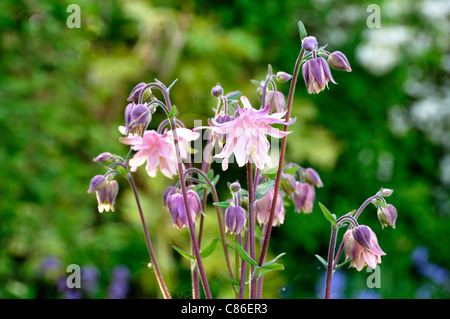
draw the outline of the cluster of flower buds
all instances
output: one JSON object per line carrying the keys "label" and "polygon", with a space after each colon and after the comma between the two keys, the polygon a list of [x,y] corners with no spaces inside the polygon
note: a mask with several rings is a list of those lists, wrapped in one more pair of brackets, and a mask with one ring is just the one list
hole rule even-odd
{"label": "cluster of flower buds", "polygon": [[[167,208],[172,217],[173,221],[172,225],[177,227],[180,230],[185,227],[188,227],[188,217],[186,213],[186,208],[185,208],[183,195],[182,195],[180,190],[170,185],[166,190],[164,194],[163,202],[163,206]],[[189,214],[193,223],[196,224],[198,214],[202,212],[202,208],[200,199],[197,193],[192,190],[188,190],[187,195],[189,204],[190,212]]]}
{"label": "cluster of flower buds", "polygon": [[107,177],[103,175],[95,175],[91,180],[89,189],[88,193],[95,191],[98,202],[98,209],[101,214],[104,211],[109,212],[110,210],[114,212],[114,204],[118,191],[118,184],[116,180],[111,180]]}
{"label": "cluster of flower buds", "polygon": [[[331,53],[318,48],[318,43],[315,37],[309,36],[302,39],[302,47],[306,52],[310,52],[311,58],[304,63],[302,67],[302,74],[309,94],[318,93],[322,91],[326,87],[328,87],[328,82],[336,83],[333,78],[329,66],[335,69],[350,72],[352,71],[347,58],[342,52],[338,51]],[[327,55],[327,61],[324,57],[317,56],[318,52]]]}

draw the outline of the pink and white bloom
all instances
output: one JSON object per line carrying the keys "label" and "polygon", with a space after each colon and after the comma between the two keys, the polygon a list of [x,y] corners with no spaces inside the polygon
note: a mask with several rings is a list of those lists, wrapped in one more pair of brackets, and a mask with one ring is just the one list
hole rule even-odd
{"label": "pink and white bloom", "polygon": [[[129,159],[130,170],[134,172],[137,168],[146,162],[146,171],[151,178],[156,176],[158,167],[164,176],[171,178],[178,173],[177,166],[177,160],[173,138],[173,131],[167,131],[163,135],[153,130],[146,130],[142,137],[138,135],[130,135],[127,137],[119,138],[121,142],[127,145],[130,145],[132,150],[137,151],[133,158]],[[188,155],[193,152],[190,146],[190,142],[198,138],[200,134],[191,130],[184,128],[176,128],[178,133],[181,158],[184,160],[188,159]]]}
{"label": "pink and white bloom", "polygon": [[223,159],[222,164],[222,169],[227,170],[230,156],[234,153],[237,164],[241,167],[251,160],[257,168],[263,169],[265,165],[272,166],[272,162],[269,153],[270,144],[266,136],[267,135],[277,138],[281,138],[289,134],[290,132],[281,131],[270,126],[272,124],[283,124],[290,125],[294,123],[296,119],[285,122],[283,118],[286,112],[269,114],[270,108],[270,104],[259,110],[254,109],[246,97],[242,95],[241,100],[243,107],[238,106],[236,116],[233,120],[222,123],[217,122],[213,119],[209,120],[210,127],[215,133],[226,135],[226,143],[221,153],[214,156],[214,157]]}
{"label": "pink and white bloom", "polygon": [[347,230],[343,237],[346,259],[351,259],[351,266],[355,267],[360,272],[365,265],[369,265],[371,268],[375,268],[378,263],[381,263],[381,256],[386,255],[381,249],[378,243],[375,233],[367,226],[362,225],[353,229]]}

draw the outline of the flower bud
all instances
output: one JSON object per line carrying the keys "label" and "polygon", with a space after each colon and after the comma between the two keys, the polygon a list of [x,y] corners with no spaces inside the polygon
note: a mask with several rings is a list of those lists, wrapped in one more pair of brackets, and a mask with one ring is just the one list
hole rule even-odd
{"label": "flower bud", "polygon": [[293,195],[293,197],[295,208],[295,212],[300,213],[300,212],[307,213],[311,213],[313,209],[313,206],[315,198],[315,191],[314,186],[308,183],[296,182],[296,191]]}
{"label": "flower bud", "polygon": [[113,159],[114,158],[112,154],[108,152],[105,152],[100,154],[92,160],[95,162],[102,163],[102,164],[106,164],[110,163]]}
{"label": "flower bud", "polygon": [[235,182],[230,185],[230,190],[234,193],[236,193],[240,191],[241,187],[239,183],[240,182]]}
{"label": "flower bud", "polygon": [[91,179],[90,184],[89,190],[86,192],[90,193],[94,191],[96,191],[102,188],[106,185],[106,180],[104,176],[102,175],[96,175]]}
{"label": "flower bud", "polygon": [[352,72],[352,70],[349,63],[347,58],[346,57],[343,53],[339,51],[334,51],[336,52],[331,53],[328,58],[328,64],[333,68],[337,70],[347,71],[348,72]]}
{"label": "flower bud", "polygon": [[388,204],[386,208],[381,206],[378,206],[377,213],[378,218],[383,228],[386,226],[390,226],[395,229],[395,224],[397,217],[397,212],[396,208],[392,205]]}
{"label": "flower bud", "polygon": [[388,197],[395,191],[391,189],[387,189],[383,188],[382,191],[382,196],[384,197]]}
{"label": "flower bud", "polygon": [[146,86],[146,83],[142,82],[138,84],[133,88],[133,89],[128,98],[127,101],[137,101],[138,99],[142,89]]}
{"label": "flower bud", "polygon": [[276,73],[276,80],[281,83],[284,83],[290,81],[292,77],[293,76],[285,72],[281,71]]}
{"label": "flower bud", "polygon": [[246,212],[242,207],[238,206],[229,206],[225,211],[224,215],[225,223],[225,231],[231,233],[229,234],[237,233],[235,234],[240,234],[245,224],[246,220]]}
{"label": "flower bud", "polygon": [[323,184],[318,173],[313,169],[311,168],[307,168],[303,173],[303,177],[307,183],[311,184],[319,188],[323,187]]}
{"label": "flower bud", "polygon": [[305,37],[302,42],[302,48],[307,51],[310,52],[316,49],[317,49],[318,43],[315,37],[313,36],[307,36],[309,37]]}
{"label": "flower bud", "polygon": [[213,87],[211,91],[211,95],[215,97],[221,97],[219,96],[223,95],[223,89],[219,83],[217,83],[217,85]]}

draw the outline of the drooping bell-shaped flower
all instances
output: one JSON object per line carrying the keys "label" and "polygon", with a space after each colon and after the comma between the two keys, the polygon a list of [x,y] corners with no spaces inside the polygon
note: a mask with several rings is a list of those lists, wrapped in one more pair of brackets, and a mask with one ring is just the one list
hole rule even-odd
{"label": "drooping bell-shaped flower", "polygon": [[224,215],[225,225],[225,231],[231,234],[236,233],[236,234],[240,234],[246,222],[246,212],[242,207],[233,205],[226,208]]}
{"label": "drooping bell-shaped flower", "polygon": [[323,187],[323,183],[318,173],[312,168],[306,168],[303,173],[303,177],[307,183],[311,184],[319,188]]}
{"label": "drooping bell-shaped flower", "polygon": [[[255,201],[255,212],[257,221],[261,224],[267,224],[269,220],[272,203],[274,195],[274,187],[272,187],[267,194],[260,198]],[[276,226],[284,223],[285,214],[285,210],[283,202],[283,198],[280,192],[278,192],[278,195],[275,209],[274,214],[272,226]]]}
{"label": "drooping bell-shaped flower", "polygon": [[313,58],[305,62],[302,67],[302,72],[305,83],[309,94],[318,93],[322,91],[326,87],[328,87],[328,82],[330,81],[335,84],[337,84],[332,77],[330,69],[328,64],[326,60],[321,57],[316,57],[318,58]]}
{"label": "drooping bell-shaped flower", "polygon": [[[180,231],[184,227],[188,227],[188,217],[186,213],[186,209],[184,203],[183,195],[178,192],[174,192],[167,196],[167,207],[172,217],[173,221],[172,225],[177,227]],[[202,211],[201,207],[201,203],[198,194],[192,190],[188,190],[187,193],[191,219],[195,225],[198,213]]]}
{"label": "drooping bell-shaped flower", "polygon": [[381,263],[381,256],[386,255],[381,249],[378,244],[377,238],[374,232],[367,226],[359,226],[352,229],[347,230],[343,237],[346,259],[351,259],[351,266],[355,267],[360,272],[365,265],[369,265],[371,268],[375,268],[378,263]]}
{"label": "drooping bell-shaped flower", "polygon": [[133,102],[128,104],[125,110],[125,115],[124,113],[125,121],[125,126],[120,126],[119,130],[123,135],[136,134],[142,136],[143,132],[147,127],[151,120],[151,113],[146,104],[136,104]]}
{"label": "drooping bell-shaped flower", "polygon": [[292,196],[294,202],[295,208],[295,212],[299,213],[302,212],[307,214],[312,212],[315,198],[315,190],[312,184],[300,182],[296,182],[296,190]]}
{"label": "drooping bell-shaped flower", "polygon": [[278,91],[269,91],[266,95],[266,104],[270,104],[270,110],[268,114],[285,112],[286,106],[285,98],[282,92]]}
{"label": "drooping bell-shaped flower", "polygon": [[118,185],[117,181],[113,180],[107,180],[103,175],[97,175],[91,180],[90,187],[88,193],[95,191],[98,203],[98,209],[101,214],[104,211],[109,212],[110,210],[114,212],[114,204],[118,191]]}

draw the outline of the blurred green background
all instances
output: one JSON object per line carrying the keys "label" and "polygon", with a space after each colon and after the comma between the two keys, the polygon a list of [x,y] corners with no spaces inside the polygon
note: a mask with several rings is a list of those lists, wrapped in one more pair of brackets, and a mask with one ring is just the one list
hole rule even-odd
{"label": "blurred green background", "polygon": [[[249,79],[263,80],[269,62],[275,70],[291,73],[300,47],[296,21],[303,20],[309,34],[316,36],[320,45],[328,44],[328,50],[345,52],[354,73],[332,71],[337,83],[318,95],[308,95],[301,78],[298,83],[293,112],[298,119],[288,140],[287,160],[318,170],[326,187],[316,191],[316,198],[339,216],[357,207],[382,187],[396,190],[388,200],[398,209],[397,227],[381,230],[374,206],[369,206],[359,221],[375,230],[380,245],[386,253],[381,264],[381,288],[369,289],[365,283],[370,273],[346,268],[336,272],[333,284],[335,298],[448,298],[450,294],[449,274],[450,192],[450,3],[444,0],[389,0],[373,2],[381,7],[381,28],[369,28],[366,23],[368,1],[234,0],[134,1],[130,0],[78,1],[27,1],[1,0],[0,5],[0,298],[161,298],[154,275],[146,266],[149,260],[135,203],[126,180],[119,179],[120,188],[115,213],[97,213],[95,196],[86,193],[91,177],[105,171],[91,159],[105,150],[125,156],[128,148],[118,142],[127,96],[135,84],[157,78],[167,84],[179,79],[170,93],[184,123],[191,128],[195,119],[206,121],[216,103],[209,90],[219,81],[227,93],[238,89],[255,102],[255,87]],[[288,206],[284,225],[274,229],[269,254],[287,253],[281,260],[286,270],[267,274],[263,298],[322,298],[323,269],[313,254],[326,255],[330,228],[316,204],[311,215],[296,214]],[[162,194],[166,187],[175,183],[159,174],[152,180],[141,167],[135,175],[162,272],[173,297],[191,298],[189,263],[172,249],[173,245],[189,250],[189,233],[172,228],[170,215],[162,206]],[[214,298],[232,298],[231,289],[220,271],[226,271],[220,248],[204,261]],[[75,263],[82,267],[82,289],[65,290],[66,266]],[[212,167],[222,176],[219,190],[222,201],[227,199],[226,182],[241,178],[244,171],[232,165],[225,175],[217,164]],[[77,3],[81,11],[81,28],[67,28],[68,4]],[[218,235],[214,209],[207,210],[205,243]],[[162,117],[155,116],[151,126],[155,128]],[[278,88],[286,93],[289,85],[284,83]]]}

